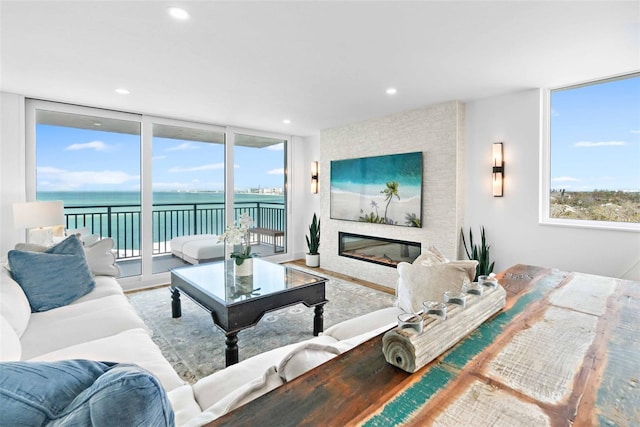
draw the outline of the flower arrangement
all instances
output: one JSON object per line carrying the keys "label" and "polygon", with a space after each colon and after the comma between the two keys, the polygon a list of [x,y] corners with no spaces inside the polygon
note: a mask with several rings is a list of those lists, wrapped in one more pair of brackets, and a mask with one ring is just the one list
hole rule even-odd
{"label": "flower arrangement", "polygon": [[253,226],[254,221],[246,212],[241,214],[237,221],[232,225],[226,227],[225,232],[218,236],[218,242],[224,241],[228,244],[234,245],[234,250],[230,255],[231,258],[235,260],[235,264],[239,266],[243,264],[244,260],[254,257],[256,255],[251,253],[251,247],[249,243],[248,230]]}

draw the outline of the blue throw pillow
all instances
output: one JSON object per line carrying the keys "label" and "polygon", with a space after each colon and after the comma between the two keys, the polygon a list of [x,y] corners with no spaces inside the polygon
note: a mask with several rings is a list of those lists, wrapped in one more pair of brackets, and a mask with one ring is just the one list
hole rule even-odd
{"label": "blue throw pillow", "polygon": [[85,360],[67,360],[55,362],[0,362],[0,425],[23,426],[45,425],[50,426],[74,425],[113,426],[174,426],[174,413],[164,390],[155,377],[136,365],[118,364]]}
{"label": "blue throw pillow", "polygon": [[95,287],[95,282],[88,266],[82,245],[76,236],[71,236],[60,243],[44,252],[34,252],[14,250],[9,251],[8,258],[10,267],[14,280],[19,283],[29,301],[32,312],[41,312],[66,305],[88,293]]}

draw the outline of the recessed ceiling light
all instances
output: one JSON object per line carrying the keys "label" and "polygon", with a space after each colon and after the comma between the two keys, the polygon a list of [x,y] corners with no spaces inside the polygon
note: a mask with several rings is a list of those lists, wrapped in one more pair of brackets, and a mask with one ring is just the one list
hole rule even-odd
{"label": "recessed ceiling light", "polygon": [[122,95],[126,95],[130,94],[130,91],[124,88],[118,88],[114,91],[117,93]]}
{"label": "recessed ceiling light", "polygon": [[186,20],[190,18],[190,14],[185,10],[181,8],[175,7],[171,7],[167,9],[169,14],[169,15],[178,20]]}
{"label": "recessed ceiling light", "polygon": [[291,120],[287,119],[285,119],[281,121],[285,124],[290,124],[291,122]]}
{"label": "recessed ceiling light", "polygon": [[389,95],[393,95],[397,93],[397,89],[395,88],[388,88],[386,91],[387,94]]}

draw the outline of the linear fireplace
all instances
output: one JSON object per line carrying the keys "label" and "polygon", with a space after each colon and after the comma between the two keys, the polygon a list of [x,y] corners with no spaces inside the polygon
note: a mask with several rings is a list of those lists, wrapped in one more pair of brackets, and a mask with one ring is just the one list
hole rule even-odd
{"label": "linear fireplace", "polygon": [[418,242],[413,242],[347,233],[339,232],[339,255],[342,256],[387,266],[395,268],[399,262],[412,262],[421,254],[421,244]]}

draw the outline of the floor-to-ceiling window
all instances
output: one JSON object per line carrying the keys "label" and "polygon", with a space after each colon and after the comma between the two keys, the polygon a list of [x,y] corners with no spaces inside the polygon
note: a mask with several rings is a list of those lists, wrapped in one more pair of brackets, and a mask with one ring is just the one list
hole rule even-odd
{"label": "floor-to-ceiling window", "polygon": [[[35,116],[35,200],[60,200],[64,201],[65,228],[79,234],[88,242],[92,236],[111,237],[114,241],[114,251],[119,261],[139,260],[141,244],[140,226],[141,222],[140,199],[141,125],[135,116],[130,117],[117,114],[95,115],[88,109],[87,114],[49,109],[47,104],[38,104],[33,112]],[[142,274],[139,261],[122,270],[124,276]]]}
{"label": "floor-to-ceiling window", "polygon": [[[286,196],[287,138],[248,130],[240,132],[228,131],[226,127],[35,100],[27,102],[27,195],[38,200],[63,200],[65,207],[65,228],[114,239],[114,252],[123,277],[146,276],[167,272],[172,267],[195,261],[186,257],[176,257],[171,246],[171,239],[208,236],[209,242],[214,244],[226,225],[247,211],[254,219],[259,232],[251,234],[254,252],[262,256],[286,254],[287,201]],[[202,261],[210,261],[205,247]]]}
{"label": "floor-to-ceiling window", "polygon": [[[191,262],[213,260],[224,254],[223,250],[216,252],[217,246],[216,236],[224,231],[225,223],[225,133],[219,129],[205,126],[153,123],[152,158],[153,216],[152,222],[153,242],[153,273],[159,273],[181,264],[186,260]],[[186,246],[186,253],[182,249],[187,239],[176,240],[172,249],[171,242],[173,238],[187,236],[195,236],[204,238],[196,249],[193,244]]]}
{"label": "floor-to-ceiling window", "polygon": [[251,234],[254,251],[263,257],[286,251],[286,176],[285,172],[287,168],[286,157],[286,147],[287,141],[283,139],[242,134],[235,134],[233,155],[234,161],[234,196],[235,218],[242,212],[246,212],[253,218],[255,226],[259,231]]}

